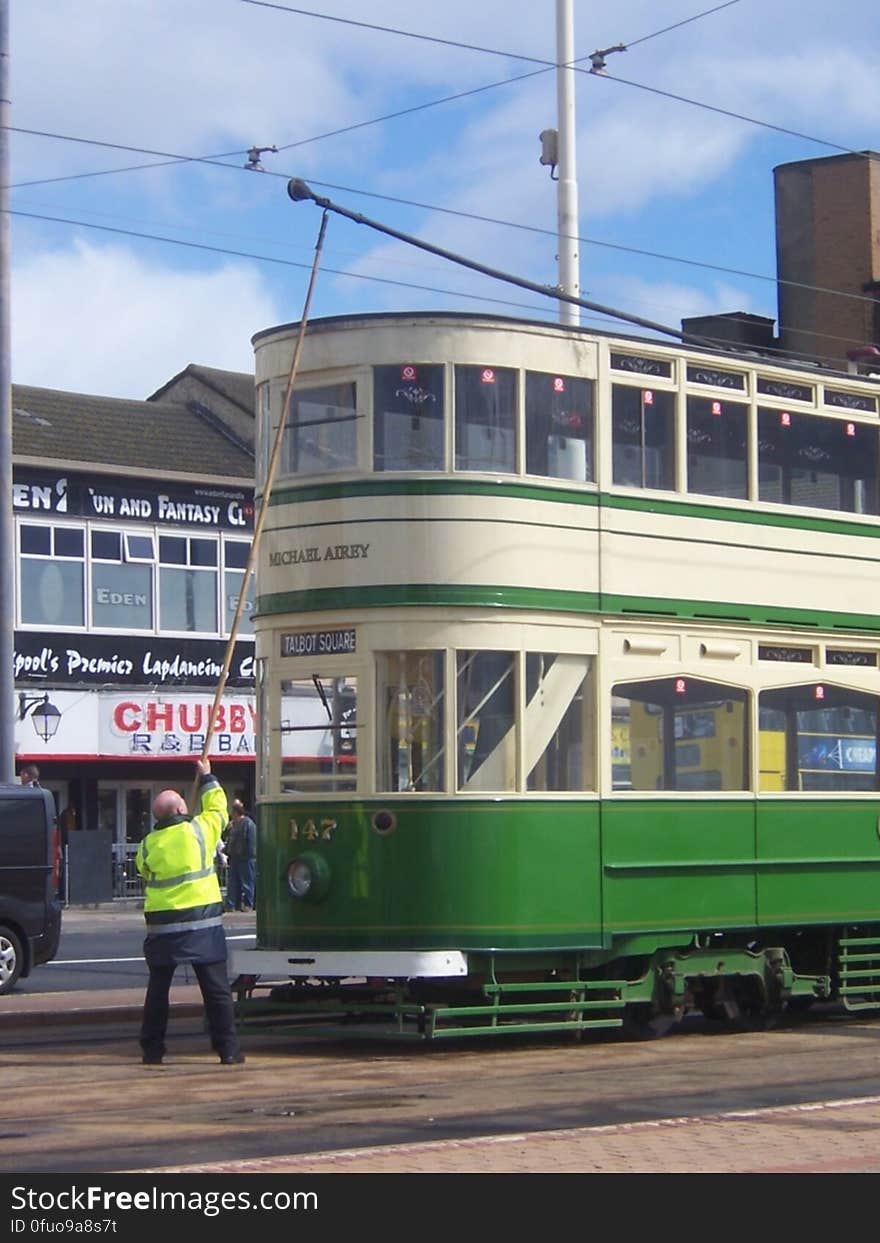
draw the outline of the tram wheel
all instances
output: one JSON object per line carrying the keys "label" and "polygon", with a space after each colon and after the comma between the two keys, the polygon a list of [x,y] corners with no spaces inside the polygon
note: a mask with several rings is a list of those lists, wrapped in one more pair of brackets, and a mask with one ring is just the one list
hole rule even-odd
{"label": "tram wheel", "polygon": [[635,1041],[647,1041],[657,1039],[664,1035],[677,1020],[676,1016],[658,1013],[651,1003],[630,1003],[624,1007],[622,1029],[626,1037]]}

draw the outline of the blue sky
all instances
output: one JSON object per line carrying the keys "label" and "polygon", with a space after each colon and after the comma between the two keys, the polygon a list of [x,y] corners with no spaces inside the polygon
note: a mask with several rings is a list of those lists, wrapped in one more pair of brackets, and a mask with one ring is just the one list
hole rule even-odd
{"label": "blue sky", "polygon": [[[313,11],[506,53],[468,50],[235,0],[11,0],[12,126],[64,137],[13,133],[11,203],[12,221],[13,381],[113,396],[145,397],[189,363],[250,370],[252,333],[300,316],[321,213],[287,198],[286,179],[298,175],[339,203],[458,253],[549,286],[556,282],[556,185],[540,162],[539,131],[556,124],[556,74],[517,56],[554,60],[554,0],[448,0],[441,6],[410,0],[314,0]],[[623,42],[629,50],[608,58],[609,78],[578,73],[576,95],[580,235],[607,244],[581,246],[582,296],[674,326],[683,315],[739,310],[776,315],[772,169],[779,163],[879,147],[880,79],[875,71],[880,29],[875,1],[744,0],[664,34],[654,33],[712,7],[714,0],[573,0],[576,56]],[[555,302],[484,278],[339,218],[331,218],[311,315],[418,309],[480,310],[556,320]],[[363,122],[530,73],[530,77],[377,124]],[[191,157],[232,153],[216,164],[177,163],[95,142]],[[264,174],[244,169],[247,148],[274,145],[284,150],[263,156]],[[802,135],[785,134],[710,110],[737,113]],[[513,222],[539,232],[484,223],[449,211]],[[654,259],[612,247],[635,248],[693,261]],[[215,250],[127,236],[146,233]],[[656,92],[676,94],[710,107],[681,103]],[[445,292],[382,284],[375,277]]]}

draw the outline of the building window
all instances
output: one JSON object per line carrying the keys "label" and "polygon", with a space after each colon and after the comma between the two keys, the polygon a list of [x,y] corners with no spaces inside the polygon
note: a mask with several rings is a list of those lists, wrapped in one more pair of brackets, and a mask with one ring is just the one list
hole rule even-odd
{"label": "building window", "polygon": [[492,473],[513,473],[516,468],[516,374],[513,370],[481,366],[461,366],[455,368],[455,465],[458,470]]}
{"label": "building window", "polygon": [[526,434],[526,473],[536,475],[582,481],[593,480],[593,384],[590,380],[528,371],[526,378],[525,418]]}
{"label": "building window", "polygon": [[373,427],[374,431],[374,471],[439,471],[444,467],[444,368],[439,365],[402,364],[374,367]]}
{"label": "building window", "polygon": [[91,622],[94,627],[122,630],[151,630],[153,626],[153,566],[155,559],[154,536],[101,529],[91,531]]}
{"label": "building window", "polygon": [[162,535],[159,539],[160,567],[160,627],[161,631],[215,633],[218,629],[217,594],[217,574],[218,548],[216,539],[208,538]]}
{"label": "building window", "polygon": [[878,514],[877,474],[878,470],[877,428],[868,424],[759,407],[758,415],[759,498],[763,501],[867,514]]}
{"label": "building window", "polygon": [[874,791],[880,788],[877,769],[878,698],[870,694],[823,684],[809,684],[762,692],[759,698],[759,748],[760,790],[765,791]]}
{"label": "building window", "polygon": [[291,399],[289,422],[284,434],[285,442],[284,462],[287,474],[306,475],[330,473],[354,468],[357,464],[357,430],[356,387],[354,383],[341,383],[295,392]]}
{"label": "building window", "polygon": [[741,403],[692,396],[687,398],[687,491],[735,499],[745,499],[747,495],[747,407]]}
{"label": "building window", "polygon": [[83,627],[85,623],[84,592],[84,530],[79,528],[22,523],[19,528],[20,574],[20,616],[22,625]]}
{"label": "building window", "polygon": [[378,732],[378,762],[377,789],[381,791],[442,791],[445,784],[445,688],[444,655],[443,651],[401,651],[377,654]]}
{"label": "building window", "polygon": [[675,397],[671,392],[612,385],[612,402],[613,483],[629,487],[672,490],[675,486],[674,421]]}
{"label": "building window", "polygon": [[686,676],[616,685],[612,695],[613,789],[620,790],[652,791],[657,790],[696,791],[749,789],[747,692]]}
{"label": "building window", "polygon": [[[250,550],[250,543],[238,540],[224,539],[223,544],[224,568],[223,588],[224,600],[224,633],[231,633]],[[238,634],[253,634],[254,576],[250,574],[247,593],[239,622]]]}

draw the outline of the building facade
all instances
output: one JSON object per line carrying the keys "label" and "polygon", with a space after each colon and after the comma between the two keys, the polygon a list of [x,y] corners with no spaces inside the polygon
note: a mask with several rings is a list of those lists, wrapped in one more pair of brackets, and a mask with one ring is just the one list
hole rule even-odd
{"label": "building facade", "polygon": [[[132,854],[151,824],[150,807],[156,792],[170,785],[189,795],[196,759],[202,753],[250,552],[254,518],[252,453],[243,440],[205,401],[159,399],[140,402],[14,386],[13,502],[17,550],[15,614],[16,764],[37,763],[41,784],[53,792],[67,846],[74,833],[94,831],[106,842],[114,897],[139,894]],[[210,751],[212,764],[229,795],[252,800],[255,745],[254,653],[250,591],[241,615],[224,693],[214,721]],[[229,373],[239,388],[244,377]]]}

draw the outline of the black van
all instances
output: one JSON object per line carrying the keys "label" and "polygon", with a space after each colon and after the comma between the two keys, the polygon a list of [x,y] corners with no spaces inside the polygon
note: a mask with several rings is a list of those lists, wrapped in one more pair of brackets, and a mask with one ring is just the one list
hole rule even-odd
{"label": "black van", "polygon": [[60,856],[53,795],[43,788],[0,783],[0,995],[10,992],[20,977],[28,975],[34,966],[50,961],[57,953],[61,928],[61,905],[58,895]]}

